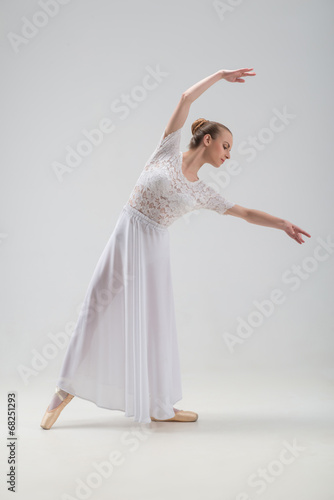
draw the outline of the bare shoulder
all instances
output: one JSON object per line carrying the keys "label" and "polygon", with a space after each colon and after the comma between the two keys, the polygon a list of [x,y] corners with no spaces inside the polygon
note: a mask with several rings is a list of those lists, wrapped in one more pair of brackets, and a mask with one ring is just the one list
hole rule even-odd
{"label": "bare shoulder", "polygon": [[247,217],[249,210],[248,208],[237,204],[234,205],[234,206],[225,211],[225,214],[230,215],[241,218],[245,219]]}

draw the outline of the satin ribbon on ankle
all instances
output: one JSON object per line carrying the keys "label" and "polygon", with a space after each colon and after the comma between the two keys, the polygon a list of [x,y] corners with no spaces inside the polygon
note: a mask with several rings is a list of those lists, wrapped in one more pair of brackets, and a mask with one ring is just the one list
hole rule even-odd
{"label": "satin ribbon on ankle", "polygon": [[60,390],[62,390],[57,386],[56,386],[55,390],[55,394],[56,392],[58,396],[61,400],[62,401],[64,401],[65,398],[60,394]]}

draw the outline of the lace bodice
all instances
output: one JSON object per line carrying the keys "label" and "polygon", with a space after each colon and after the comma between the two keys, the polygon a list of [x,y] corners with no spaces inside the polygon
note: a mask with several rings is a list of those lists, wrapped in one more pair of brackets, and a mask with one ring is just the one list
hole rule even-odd
{"label": "lace bodice", "polygon": [[177,219],[191,211],[203,208],[214,210],[220,214],[224,213],[236,203],[228,201],[213,188],[200,179],[196,181],[189,181],[182,172],[182,154],[180,150],[181,128],[163,138],[163,133],[155,150],[146,163],[131,193],[127,203],[157,222],[165,226],[169,226]]}

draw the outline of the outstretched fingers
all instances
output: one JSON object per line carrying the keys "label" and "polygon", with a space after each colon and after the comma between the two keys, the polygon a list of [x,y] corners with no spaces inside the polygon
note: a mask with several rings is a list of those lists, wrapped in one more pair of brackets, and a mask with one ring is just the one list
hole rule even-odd
{"label": "outstretched fingers", "polygon": [[243,77],[250,76],[255,76],[256,74],[257,73],[253,72],[250,71],[254,69],[252,68],[239,68],[241,69],[231,70],[223,70],[223,77],[226,81],[231,82],[235,82],[244,83],[245,81]]}
{"label": "outstretched fingers", "polygon": [[309,237],[311,237],[311,235],[305,231],[299,228],[297,228],[298,232],[299,232]]}
{"label": "outstretched fingers", "polygon": [[300,244],[304,242],[301,237],[297,232],[293,231],[292,230],[292,234],[290,234],[288,233],[291,238],[295,240],[299,243],[300,243]]}
{"label": "outstretched fingers", "polygon": [[255,68],[243,68],[239,70],[241,71],[246,74],[244,75],[247,76],[255,76],[256,74],[255,72],[251,73],[248,73],[254,69]]}
{"label": "outstretched fingers", "polygon": [[294,229],[296,233],[300,233],[303,234],[308,237],[311,237],[311,235],[297,226],[294,226]]}
{"label": "outstretched fingers", "polygon": [[300,228],[296,226],[293,227],[294,233],[293,239],[294,238],[299,243],[304,243],[305,241],[302,237],[301,235],[303,234],[309,237],[311,237],[311,235],[305,231]]}
{"label": "outstretched fingers", "polygon": [[302,234],[306,236],[311,237],[311,235],[299,227],[295,225],[290,223],[286,230],[285,230],[288,235],[293,239],[295,240],[300,244],[304,243],[305,242],[302,237]]}

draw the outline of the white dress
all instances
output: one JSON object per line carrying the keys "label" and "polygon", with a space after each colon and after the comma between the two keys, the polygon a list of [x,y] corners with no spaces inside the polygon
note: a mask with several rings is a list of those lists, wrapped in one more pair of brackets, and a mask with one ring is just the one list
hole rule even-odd
{"label": "white dress", "polygon": [[170,261],[170,244],[168,227],[177,219],[188,212],[202,208],[212,209],[222,214],[236,203],[227,200],[202,180],[191,182],[182,173],[182,154],[180,150],[181,128],[164,138],[163,133],[156,148],[143,169],[126,204],[122,208],[114,229],[97,263],[83,302],[76,325],[67,348],[57,383],[58,387],[74,395],[93,402],[99,407],[124,411],[126,417],[134,417],[135,422],[150,423],[152,417],[163,420],[174,417],[173,405],[182,399],[182,389]]}

